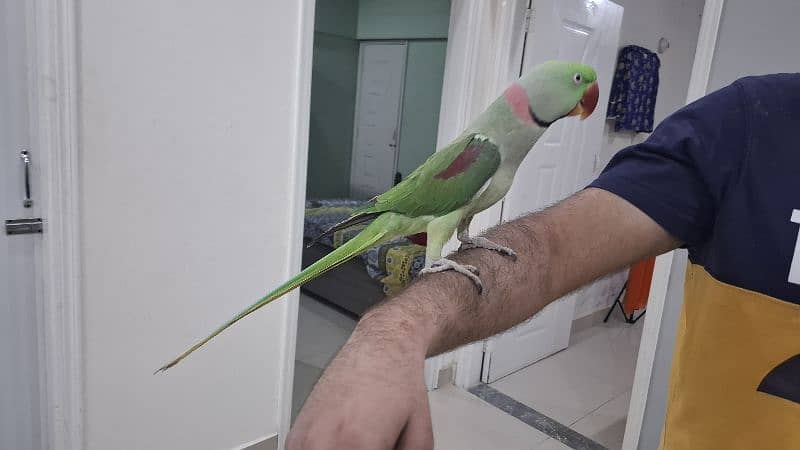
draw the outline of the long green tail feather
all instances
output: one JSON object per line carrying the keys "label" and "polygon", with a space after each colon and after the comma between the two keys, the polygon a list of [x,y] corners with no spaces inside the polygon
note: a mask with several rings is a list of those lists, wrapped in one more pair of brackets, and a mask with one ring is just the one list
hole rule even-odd
{"label": "long green tail feather", "polygon": [[201,340],[170,362],[158,369],[155,373],[161,372],[173,367],[189,355],[236,322],[258,309],[316,277],[346,262],[371,247],[396,237],[387,230],[374,231],[368,226],[366,229],[347,242],[305,269],[247,308],[222,325],[205,338]]}

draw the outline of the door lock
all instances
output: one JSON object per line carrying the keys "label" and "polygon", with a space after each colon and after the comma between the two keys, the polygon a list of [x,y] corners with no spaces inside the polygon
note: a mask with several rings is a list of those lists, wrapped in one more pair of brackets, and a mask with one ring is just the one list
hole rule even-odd
{"label": "door lock", "polygon": [[17,219],[5,220],[5,231],[7,235],[31,234],[42,233],[43,231],[43,222],[41,218],[34,218],[30,219]]}

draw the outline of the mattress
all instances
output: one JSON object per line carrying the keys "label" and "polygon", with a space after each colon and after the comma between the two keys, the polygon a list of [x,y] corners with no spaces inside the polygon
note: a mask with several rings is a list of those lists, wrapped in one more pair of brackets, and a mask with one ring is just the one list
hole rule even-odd
{"label": "mattress", "polygon": [[[359,256],[364,268],[370,278],[381,284],[384,295],[392,295],[403,289],[418,273],[424,266],[425,247],[414,243],[405,238],[401,238],[369,249]],[[319,199],[307,201],[304,225],[304,239],[310,240],[319,236],[331,227],[349,217],[353,210],[363,205],[363,201],[348,199]],[[319,244],[330,249],[336,248],[346,242],[363,229],[367,225],[357,225],[350,228],[338,231],[320,240]]]}

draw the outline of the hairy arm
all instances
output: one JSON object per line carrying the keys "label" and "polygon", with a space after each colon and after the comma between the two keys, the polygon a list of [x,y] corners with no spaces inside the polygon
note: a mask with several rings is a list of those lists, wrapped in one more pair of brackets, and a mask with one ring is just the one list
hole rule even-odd
{"label": "hairy arm", "polygon": [[459,252],[450,257],[460,262],[478,267],[485,291],[479,296],[472,282],[462,275],[450,272],[424,276],[397,296],[370,310],[360,321],[351,337],[330,365],[310,396],[289,437],[289,449],[350,448],[433,448],[430,415],[422,376],[425,358],[508,329],[536,313],[553,300],[599,277],[622,268],[645,257],[662,253],[680,244],[644,213],[620,197],[599,189],[587,189],[550,208],[501,225],[485,233],[490,240],[514,249],[518,256],[516,262],[491,250],[475,249]]}
{"label": "hairy arm", "polygon": [[452,271],[423,277],[398,296],[371,310],[361,322],[358,332],[373,337],[386,333],[395,334],[399,325],[416,337],[428,357],[469,342],[485,338],[507,329],[530,317],[552,301],[598,278],[627,266],[645,257],[659,254],[677,247],[679,243],[651,219],[631,204],[615,195],[599,189],[587,189],[550,208],[498,226],[486,233],[486,238],[516,250],[518,258],[515,262],[495,252],[479,249],[474,249],[456,253],[452,259],[479,267],[485,290],[480,296],[471,281]]}

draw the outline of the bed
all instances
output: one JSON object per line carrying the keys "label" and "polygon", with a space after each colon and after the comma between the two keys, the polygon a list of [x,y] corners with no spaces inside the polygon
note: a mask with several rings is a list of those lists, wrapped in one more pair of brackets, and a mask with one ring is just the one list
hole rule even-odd
{"label": "bed", "polygon": [[[424,265],[425,246],[414,243],[405,237],[370,249],[360,256],[304,285],[301,289],[304,293],[334,306],[352,316],[359,317],[368,309],[385,298],[402,290],[417,274]],[[353,210],[362,205],[363,201],[348,199],[307,200],[304,225],[304,244],[308,243],[333,225],[347,218]],[[365,225],[361,225],[337,232],[310,247],[304,245],[302,265],[306,268],[357,234]]]}

